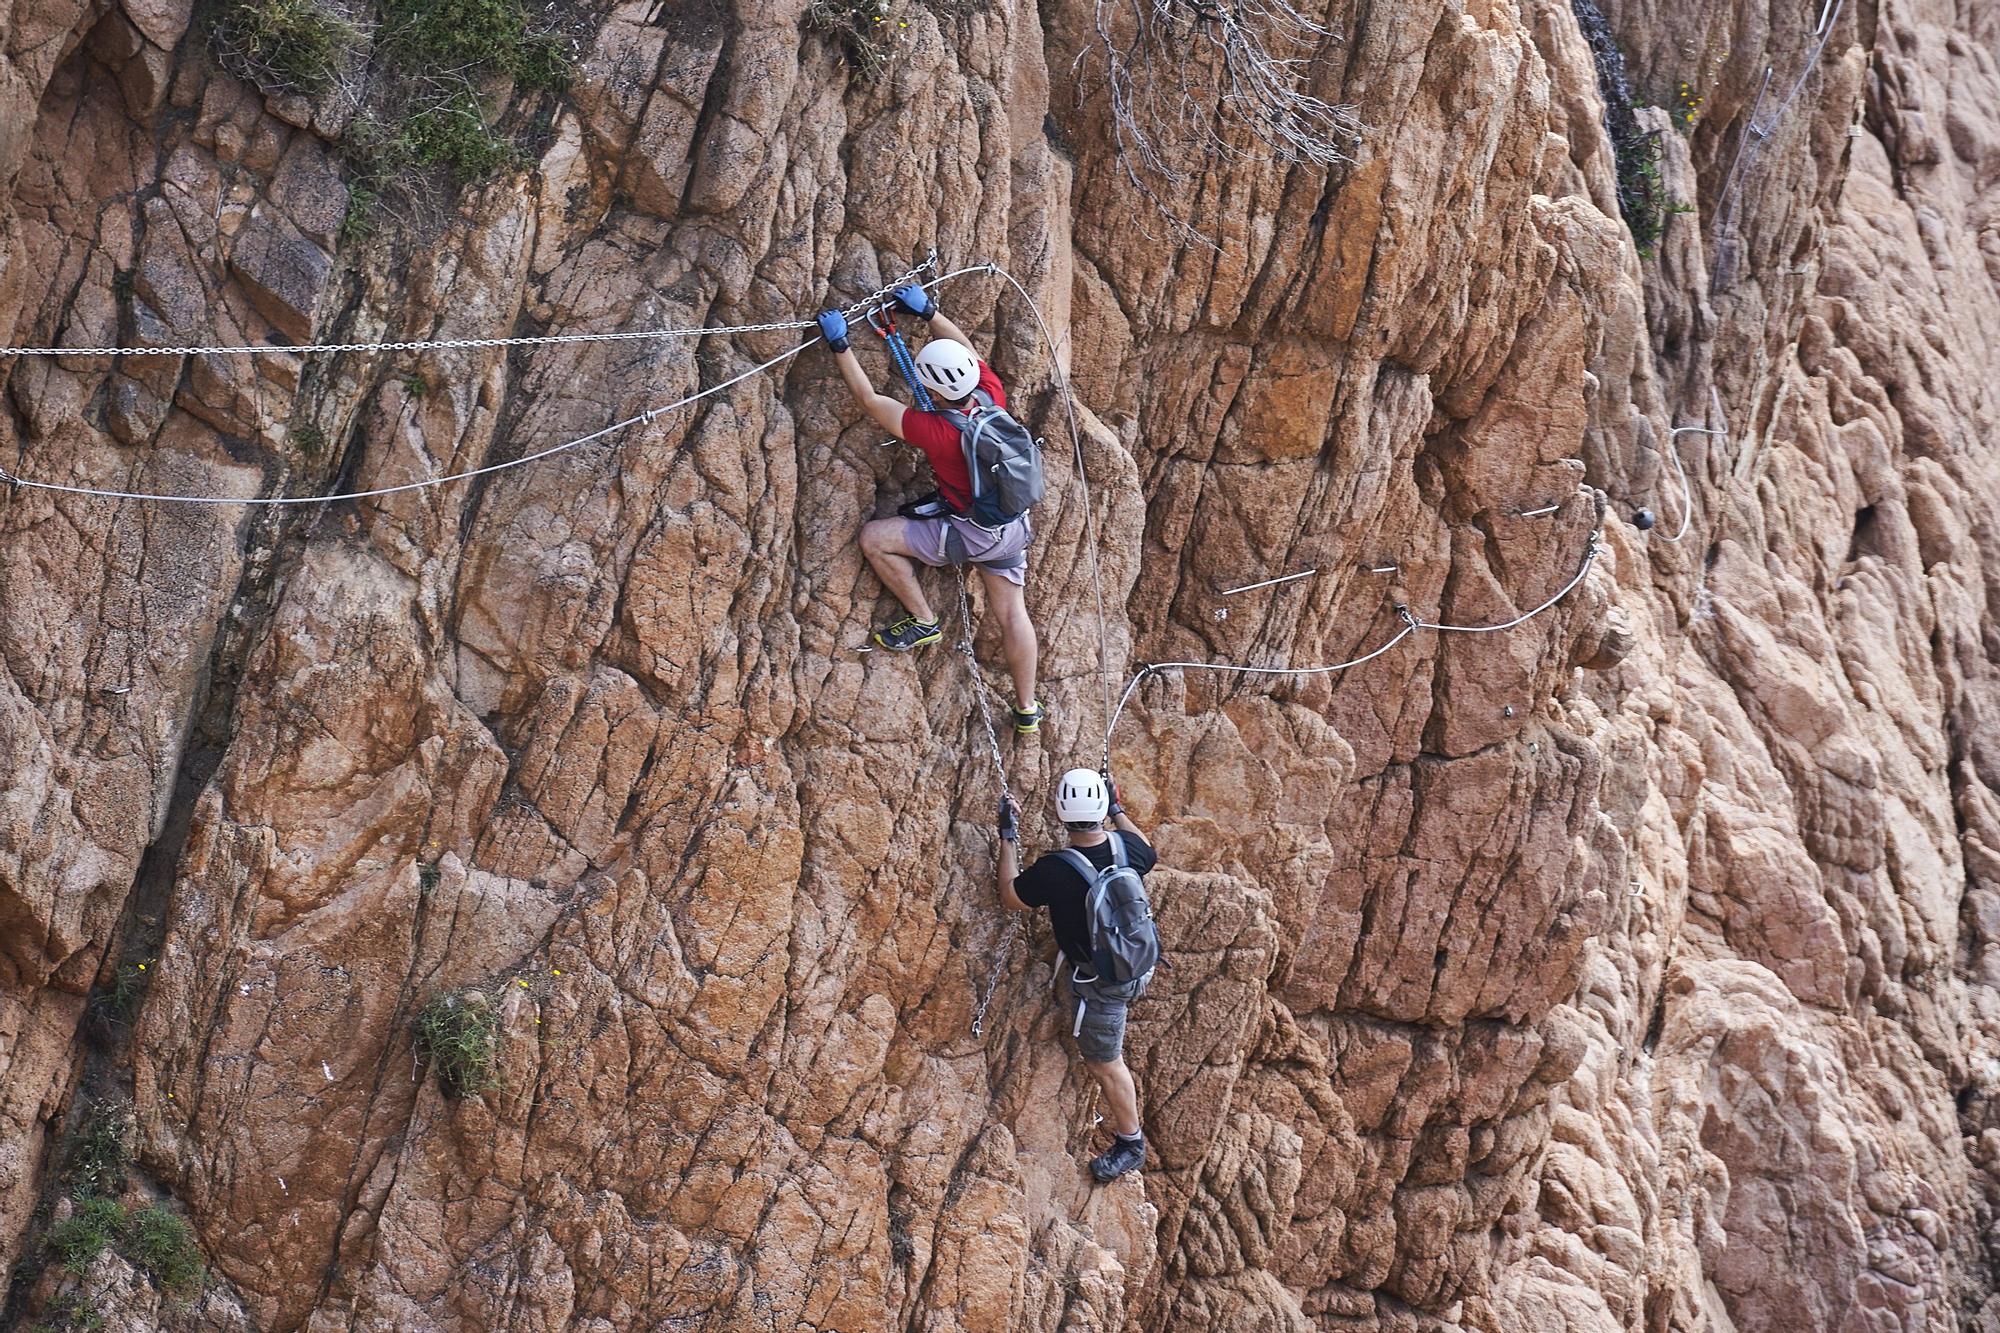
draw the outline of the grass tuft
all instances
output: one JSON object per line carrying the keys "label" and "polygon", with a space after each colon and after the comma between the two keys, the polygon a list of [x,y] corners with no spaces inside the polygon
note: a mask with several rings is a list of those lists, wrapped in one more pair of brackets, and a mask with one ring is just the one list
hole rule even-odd
{"label": "grass tuft", "polygon": [[131,1164],[130,1133],[130,1104],[121,1098],[109,1098],[93,1102],[86,1108],[70,1141],[63,1178],[70,1190],[79,1197],[114,1196],[124,1188],[127,1169]]}
{"label": "grass tuft", "polygon": [[810,0],[804,15],[806,26],[837,38],[856,71],[865,78],[873,78],[884,69],[907,34],[909,21],[894,12],[889,0]]}
{"label": "grass tuft", "polygon": [[[222,64],[268,93],[304,93],[335,111],[350,177],[349,204],[339,232],[342,243],[359,244],[373,235],[383,215],[437,221],[442,209],[433,175],[446,172],[454,185],[465,185],[519,165],[525,158],[513,135],[500,127],[495,92],[505,85],[532,93],[561,92],[572,83],[577,69],[577,42],[522,0],[377,0],[378,23],[364,24],[369,11],[352,0],[214,0],[210,42]],[[554,117],[545,113],[538,122],[545,132]]]}
{"label": "grass tuft", "polygon": [[411,67],[484,70],[505,73],[519,86],[537,90],[562,90],[574,76],[574,58],[569,44],[556,34],[531,31],[522,0],[383,0],[384,45]]}
{"label": "grass tuft", "polygon": [[121,1250],[135,1265],[147,1273],[163,1291],[186,1296],[199,1288],[205,1274],[201,1253],[191,1228],[183,1218],[157,1204],[132,1212],[128,1217]]}
{"label": "grass tuft", "polygon": [[129,1029],[143,1003],[150,981],[149,961],[123,963],[114,968],[109,978],[94,990],[88,1002],[87,1011],[92,1024],[103,1035],[109,1037]]}
{"label": "grass tuft", "polygon": [[436,995],[417,1013],[414,1023],[418,1053],[431,1064],[444,1094],[453,1099],[477,1095],[494,1087],[498,1036],[498,1017],[492,999],[481,991],[467,990]]}
{"label": "grass tuft", "polygon": [[50,1298],[44,1305],[36,1323],[29,1326],[31,1333],[96,1333],[106,1327],[105,1317],[94,1306],[84,1293],[67,1289]]}
{"label": "grass tuft", "polygon": [[365,35],[359,25],[345,14],[320,0],[235,0],[225,6],[215,20],[214,41],[226,64],[267,92],[322,93],[332,88],[355,57]]}
{"label": "grass tuft", "polygon": [[60,1262],[72,1273],[82,1274],[100,1254],[123,1234],[127,1220],[124,1207],[114,1199],[95,1197],[76,1201],[71,1216],[50,1229],[44,1242],[47,1253]]}

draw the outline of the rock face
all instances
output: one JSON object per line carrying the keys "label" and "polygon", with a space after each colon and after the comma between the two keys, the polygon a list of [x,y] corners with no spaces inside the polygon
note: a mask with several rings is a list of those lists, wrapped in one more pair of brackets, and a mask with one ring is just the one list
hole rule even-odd
{"label": "rock face", "polygon": [[[1130,807],[1162,851],[1152,885],[1170,958],[1131,1032],[1153,1158],[1141,1175],[1091,1189],[1094,1102],[1049,993],[1048,932],[1002,921],[991,882],[998,773],[975,699],[1004,696],[997,635],[980,629],[976,679],[946,642],[915,658],[852,651],[889,606],[852,536],[917,486],[815,349],[609,438],[469,482],[300,508],[160,504],[20,489],[0,507],[0,1267],[23,1325],[85,1289],[113,1328],[1588,1331],[2000,1329],[2000,756],[1985,725],[2000,708],[2000,478],[1986,456],[2000,411],[2000,10],[1936,0],[1825,8],[1482,0],[1333,7],[1311,85],[1365,128],[1332,174],[1251,152],[1194,154],[1170,187],[1121,156],[1098,41],[1126,39],[1138,5],[909,5],[888,65],[872,80],[796,4],[605,5],[538,161],[465,195],[443,235],[343,244],[340,152],[302,111],[217,71],[174,0],[18,0],[0,8],[0,334],[16,345],[229,345],[777,324],[870,292],[934,244],[949,265],[1003,264],[1050,320],[983,271],[939,289],[1051,442],[1030,590],[1052,723],[1000,751],[1041,847],[1052,775],[1099,759],[1109,706],[1136,662],[1335,663],[1375,649],[1407,623],[1491,627],[1569,595],[1504,633],[1418,631],[1352,671],[1277,678],[1167,670],[1138,685],[1110,743]],[[238,498],[372,490],[516,459],[746,372],[805,336],[786,329],[713,337],[366,354],[7,358],[0,468],[73,486]],[[138,1261],[106,1251],[80,1280],[43,1256],[85,1102],[130,1096],[137,1158],[124,1188],[185,1212],[209,1266],[198,1296],[167,1297]],[[1587,29],[1616,38],[1672,211],[1643,257],[1619,214],[1619,165]],[[494,1016],[490,1083],[455,1098],[413,1024],[442,995]],[[1071,462],[1056,366],[1075,380],[1087,495]]]}

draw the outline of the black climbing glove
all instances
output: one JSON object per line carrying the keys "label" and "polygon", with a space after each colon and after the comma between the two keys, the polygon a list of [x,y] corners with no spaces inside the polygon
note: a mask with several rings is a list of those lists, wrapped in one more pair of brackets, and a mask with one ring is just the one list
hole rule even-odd
{"label": "black climbing glove", "polygon": [[844,314],[838,310],[830,309],[820,313],[817,317],[817,325],[830,350],[837,353],[849,350],[850,346],[848,325]]}
{"label": "black climbing glove", "polygon": [[909,283],[899,287],[892,293],[892,301],[897,308],[916,318],[928,321],[936,314],[937,308],[935,300],[921,284]]}
{"label": "black climbing glove", "polygon": [[1003,793],[1000,802],[998,820],[999,835],[1002,840],[1013,843],[1018,841],[1018,827],[1016,811],[1012,799]]}
{"label": "black climbing glove", "polygon": [[1124,813],[1124,808],[1120,800],[1116,782],[1106,769],[1103,774],[1106,782],[1109,798],[1108,816],[1114,818]]}

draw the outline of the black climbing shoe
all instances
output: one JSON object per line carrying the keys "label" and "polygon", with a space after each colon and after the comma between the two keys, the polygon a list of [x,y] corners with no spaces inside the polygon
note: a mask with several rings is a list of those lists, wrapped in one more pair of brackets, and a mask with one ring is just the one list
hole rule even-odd
{"label": "black climbing shoe", "polygon": [[1037,702],[1030,704],[1027,710],[1016,708],[1010,710],[1015,730],[1018,734],[1027,735],[1038,733],[1041,723],[1046,719],[1046,710]]}
{"label": "black climbing shoe", "polygon": [[942,637],[939,622],[923,622],[912,616],[906,616],[884,629],[875,631],[871,636],[872,642],[884,649],[900,652],[938,642]]}
{"label": "black climbing shoe", "polygon": [[1145,1147],[1143,1137],[1128,1139],[1116,1135],[1110,1149],[1091,1160],[1088,1168],[1099,1183],[1107,1183],[1142,1166],[1145,1159]]}

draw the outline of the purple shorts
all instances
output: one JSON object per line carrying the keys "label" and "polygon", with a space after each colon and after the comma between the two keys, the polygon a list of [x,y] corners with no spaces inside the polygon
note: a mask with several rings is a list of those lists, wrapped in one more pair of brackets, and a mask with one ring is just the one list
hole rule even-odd
{"label": "purple shorts", "polygon": [[953,515],[928,519],[904,519],[906,543],[917,559],[928,566],[971,565],[1000,576],[1017,585],[1025,586],[1026,550],[1034,534],[1026,516],[994,531]]}

